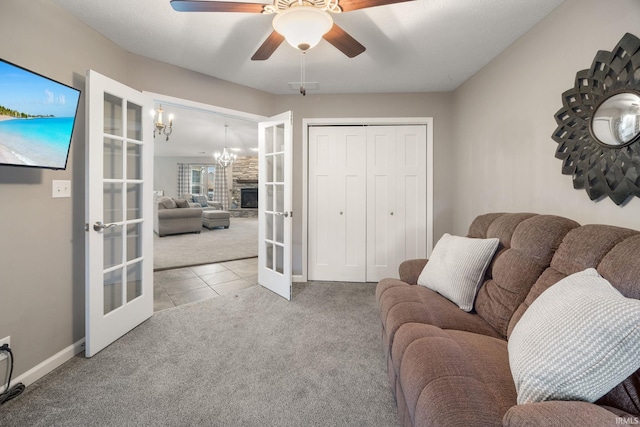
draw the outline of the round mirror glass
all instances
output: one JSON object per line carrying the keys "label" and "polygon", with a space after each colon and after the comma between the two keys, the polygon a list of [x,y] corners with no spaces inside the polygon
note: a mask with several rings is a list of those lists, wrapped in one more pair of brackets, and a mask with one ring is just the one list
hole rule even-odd
{"label": "round mirror glass", "polygon": [[640,134],[640,95],[630,92],[625,92],[614,95],[608,98],[598,106],[592,117],[590,128],[592,134],[597,141],[606,146],[611,147],[620,147],[628,144],[634,141]]}

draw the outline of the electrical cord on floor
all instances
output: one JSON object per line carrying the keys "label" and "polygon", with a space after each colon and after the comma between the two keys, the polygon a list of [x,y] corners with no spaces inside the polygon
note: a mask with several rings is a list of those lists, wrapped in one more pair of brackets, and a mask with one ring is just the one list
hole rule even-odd
{"label": "electrical cord on floor", "polygon": [[7,344],[3,344],[0,348],[0,352],[7,352],[10,358],[10,367],[9,376],[6,389],[3,393],[0,394],[0,405],[20,395],[24,391],[25,387],[21,382],[11,387],[11,379],[13,371],[14,361],[13,354],[10,348]]}

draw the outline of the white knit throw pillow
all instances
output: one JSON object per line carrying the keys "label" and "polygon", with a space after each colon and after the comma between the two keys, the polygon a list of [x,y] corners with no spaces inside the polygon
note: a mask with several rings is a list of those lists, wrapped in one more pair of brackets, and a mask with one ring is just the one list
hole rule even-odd
{"label": "white knit throw pillow", "polygon": [[482,239],[461,237],[445,234],[436,244],[428,261],[418,279],[418,284],[424,286],[437,292],[457,305],[463,310],[468,312],[472,310],[476,295],[484,277],[485,272],[494,255],[499,243],[498,238]]}
{"label": "white knit throw pillow", "polygon": [[626,298],[592,268],[569,276],[548,288],[530,306],[514,328],[508,343],[510,366],[518,394],[518,404],[555,400],[576,400],[594,402],[640,368],[640,300]]}

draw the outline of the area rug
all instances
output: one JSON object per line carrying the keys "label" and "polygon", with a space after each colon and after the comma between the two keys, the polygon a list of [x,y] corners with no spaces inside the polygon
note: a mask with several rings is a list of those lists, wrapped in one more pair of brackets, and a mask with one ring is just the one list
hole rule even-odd
{"label": "area rug", "polygon": [[0,421],[1,426],[254,426],[277,427],[371,426],[382,427],[397,425],[395,405],[387,379],[373,284],[311,282],[306,284],[294,284],[293,300],[287,301],[259,286],[188,305],[162,311],[90,359],[78,356],[26,389],[24,394],[2,406]]}
{"label": "area rug", "polygon": [[210,230],[203,226],[201,234],[189,233],[160,237],[154,234],[154,271],[175,268],[227,261],[258,256],[258,218],[230,218],[230,225],[229,229],[217,228]]}

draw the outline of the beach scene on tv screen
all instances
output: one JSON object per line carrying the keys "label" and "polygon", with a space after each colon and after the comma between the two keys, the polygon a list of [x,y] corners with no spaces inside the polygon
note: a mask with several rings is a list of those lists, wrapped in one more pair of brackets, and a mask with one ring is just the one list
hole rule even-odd
{"label": "beach scene on tv screen", "polygon": [[79,95],[79,91],[7,63],[0,61],[0,163],[6,164],[58,168],[65,168]]}

